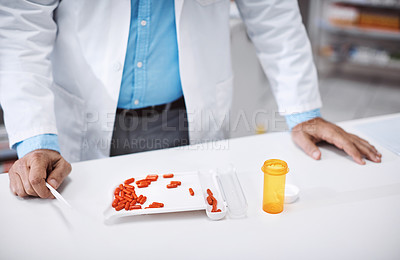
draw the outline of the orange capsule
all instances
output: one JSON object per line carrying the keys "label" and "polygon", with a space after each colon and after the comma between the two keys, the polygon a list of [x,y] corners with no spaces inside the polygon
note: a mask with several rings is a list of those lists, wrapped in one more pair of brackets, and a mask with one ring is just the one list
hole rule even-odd
{"label": "orange capsule", "polygon": [[155,181],[157,181],[158,177],[158,175],[154,175],[156,174],[152,175],[147,175],[146,180]]}
{"label": "orange capsule", "polygon": [[121,197],[124,197],[125,195],[125,193],[122,189],[121,193]]}
{"label": "orange capsule", "polygon": [[147,198],[146,196],[143,196],[141,200],[139,200],[140,205],[141,204],[144,204],[146,202]]}
{"label": "orange capsule", "polygon": [[181,181],[171,181],[170,184],[175,184],[179,186],[181,185]]}
{"label": "orange capsule", "polygon": [[162,203],[154,202],[150,204],[147,208],[160,208],[164,207],[164,204]]}
{"label": "orange capsule", "polygon": [[125,196],[124,198],[129,202],[133,201],[133,198],[130,198]]}
{"label": "orange capsule", "polygon": [[121,196],[117,195],[115,195],[115,199],[116,198],[119,200],[123,200],[123,198]]}
{"label": "orange capsule", "polygon": [[127,184],[126,184],[123,186],[127,189],[133,189],[134,191],[135,187],[134,186]]}
{"label": "orange capsule", "polygon": [[140,180],[136,181],[136,184],[145,183],[149,183],[152,181],[145,179]]}
{"label": "orange capsule", "polygon": [[137,202],[139,202],[140,204],[140,202],[143,197],[143,195],[141,195],[137,198]]}
{"label": "orange capsule", "polygon": [[115,208],[118,204],[119,200],[117,199],[115,199],[112,204],[112,207]]}
{"label": "orange capsule", "polygon": [[118,211],[122,210],[125,206],[126,205],[119,205],[114,209],[117,211]]}
{"label": "orange capsule", "polygon": [[138,202],[136,200],[132,200],[130,204],[131,206],[136,204]]}
{"label": "orange capsule", "polygon": [[128,200],[124,199],[120,201],[119,202],[118,204],[122,203],[126,203],[127,201]]}
{"label": "orange capsule", "polygon": [[179,186],[176,184],[169,184],[166,186],[168,189],[172,188],[176,188]]}
{"label": "orange capsule", "polygon": [[128,202],[126,202],[125,206],[125,210],[129,210],[130,206],[130,203]]}
{"label": "orange capsule", "polygon": [[124,188],[123,192],[125,192],[125,194],[130,194],[133,192],[129,190],[125,188]]}
{"label": "orange capsule", "polygon": [[213,212],[221,212],[221,209],[214,209],[214,208],[210,211]]}
{"label": "orange capsule", "polygon": [[134,190],[129,188],[125,188],[125,191],[129,191],[127,192],[132,195],[132,194],[136,192]]}
{"label": "orange capsule", "polygon": [[189,192],[191,196],[194,196],[194,192],[192,188],[189,188]]}
{"label": "orange capsule", "polygon": [[120,190],[124,189],[123,188],[123,185],[121,183],[119,186]]}
{"label": "orange capsule", "polygon": [[174,174],[165,174],[164,173],[163,178],[173,178],[174,176]]}
{"label": "orange capsule", "polygon": [[132,194],[132,195],[135,200],[138,198],[138,197],[134,191]]}
{"label": "orange capsule", "polygon": [[138,188],[144,188],[149,186],[149,183],[145,182],[142,182],[138,184]]}
{"label": "orange capsule", "polygon": [[215,210],[213,211],[217,210],[217,202],[218,201],[214,200],[212,206],[212,210]]}
{"label": "orange capsule", "polygon": [[213,202],[214,204],[214,201],[217,202],[216,198],[212,195],[209,196]]}
{"label": "orange capsule", "polygon": [[207,189],[207,194],[211,196],[213,195],[213,194],[210,189]]}
{"label": "orange capsule", "polygon": [[136,180],[133,178],[131,178],[126,180],[125,179],[124,184],[129,184],[134,182]]}
{"label": "orange capsule", "polygon": [[130,205],[130,210],[137,209],[141,209],[142,208],[141,205],[132,205],[131,207]]}
{"label": "orange capsule", "polygon": [[120,189],[121,188],[117,187],[114,192],[115,195],[119,195]]}
{"label": "orange capsule", "polygon": [[156,202],[154,202],[151,204],[159,207],[164,207],[164,204],[162,203]]}

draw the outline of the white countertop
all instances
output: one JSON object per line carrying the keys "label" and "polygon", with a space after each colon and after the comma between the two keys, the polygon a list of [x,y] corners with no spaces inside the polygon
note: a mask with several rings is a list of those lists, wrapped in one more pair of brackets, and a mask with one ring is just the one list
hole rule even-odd
{"label": "white countertop", "polygon": [[[273,133],[229,140],[223,142],[156,151],[98,160],[75,163],[71,174],[59,190],[73,207],[73,211],[64,211],[55,200],[19,199],[10,193],[8,175],[0,173],[0,259],[118,259],[205,259],[400,259],[400,157],[371,141],[383,155],[382,164],[376,164],[368,161],[366,166],[358,165],[340,151],[326,145],[322,147],[322,161],[315,161],[307,156],[292,143],[289,133]],[[110,201],[110,188],[129,177],[139,174],[189,171],[214,168],[229,163],[234,163],[248,203],[247,217],[242,219],[225,219],[218,221],[209,220],[204,211],[128,217],[108,226],[104,222],[103,213]],[[260,169],[264,161],[272,158],[280,158],[288,163],[290,170],[288,174],[289,182],[294,181],[301,189],[300,199],[294,204],[286,205],[283,214],[271,215],[262,211],[262,197],[263,175]],[[358,134],[352,127],[359,123],[400,116],[396,114],[387,116],[348,122],[340,124],[345,129]]]}

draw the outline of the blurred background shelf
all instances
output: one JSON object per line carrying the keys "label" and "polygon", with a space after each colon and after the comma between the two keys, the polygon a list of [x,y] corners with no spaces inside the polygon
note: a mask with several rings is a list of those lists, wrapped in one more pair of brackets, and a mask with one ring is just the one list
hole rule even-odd
{"label": "blurred background shelf", "polygon": [[400,9],[400,1],[396,0],[349,0],[345,1],[334,1],[334,2],[347,4],[351,4],[361,6],[365,6],[379,8],[396,8]]}
{"label": "blurred background shelf", "polygon": [[342,26],[334,25],[329,22],[325,20],[321,20],[320,25],[321,29],[325,30],[330,33],[343,34],[355,37],[364,37],[381,39],[385,40],[389,40],[400,41],[400,32],[398,32],[386,31],[381,29],[363,28],[358,27],[354,26]]}
{"label": "blurred background shelf", "polygon": [[333,75],[339,71],[342,73],[355,74],[369,78],[379,78],[383,80],[400,81],[399,73],[400,55],[400,0],[376,0],[362,1],[358,0],[346,1],[323,1],[313,0],[310,4],[310,18],[308,24],[308,29],[313,50],[314,57],[320,75]]}
{"label": "blurred background shelf", "polygon": [[388,70],[398,74],[400,73],[400,62],[396,63],[390,63],[386,65],[380,64],[361,63],[349,60],[334,60],[328,57],[323,58],[328,62],[341,67],[343,70],[343,66],[351,66],[358,67],[361,69],[369,68],[377,70],[388,71]]}

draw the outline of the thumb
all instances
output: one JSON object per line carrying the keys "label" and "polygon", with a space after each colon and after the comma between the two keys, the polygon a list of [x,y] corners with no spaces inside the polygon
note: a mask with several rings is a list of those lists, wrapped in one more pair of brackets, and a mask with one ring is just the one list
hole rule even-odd
{"label": "thumb", "polygon": [[293,133],[293,139],[296,144],[307,154],[311,157],[316,160],[320,160],[321,156],[321,152],[320,151],[316,145],[312,140],[311,136],[308,135],[303,133]]}
{"label": "thumb", "polygon": [[47,181],[53,188],[57,189],[68,175],[71,171],[71,166],[68,162],[63,159],[59,160],[61,161],[58,161],[55,167],[52,172],[48,175],[47,180]]}

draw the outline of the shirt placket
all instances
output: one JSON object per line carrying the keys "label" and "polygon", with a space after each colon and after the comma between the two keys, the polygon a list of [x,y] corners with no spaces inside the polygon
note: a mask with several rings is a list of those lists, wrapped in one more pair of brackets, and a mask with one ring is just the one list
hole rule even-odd
{"label": "shirt placket", "polygon": [[147,80],[147,59],[148,55],[150,30],[149,28],[150,24],[150,10],[151,0],[140,0],[138,8],[137,31],[137,40],[134,65],[135,63],[135,73],[134,71],[135,78],[134,85],[133,102],[132,106],[136,107],[140,104],[145,103],[145,96]]}

